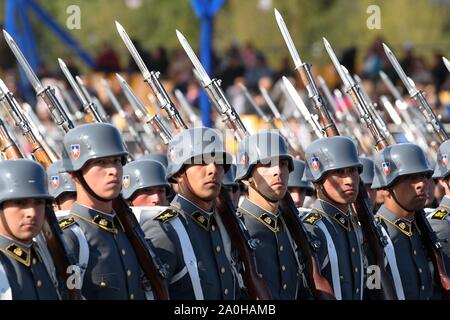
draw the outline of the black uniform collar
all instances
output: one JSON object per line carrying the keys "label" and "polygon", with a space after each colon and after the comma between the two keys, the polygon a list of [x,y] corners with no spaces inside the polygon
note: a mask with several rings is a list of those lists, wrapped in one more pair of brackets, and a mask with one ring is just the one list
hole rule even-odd
{"label": "black uniform collar", "polygon": [[70,211],[70,215],[77,217],[90,223],[102,229],[112,233],[118,233],[114,223],[115,213],[111,214],[106,213],[77,203],[74,203]]}
{"label": "black uniform collar", "polygon": [[389,210],[383,205],[382,205],[378,211],[376,215],[378,217],[390,224],[394,226],[398,229],[403,233],[409,237],[413,236],[412,235],[413,228],[413,224],[415,224],[415,219],[414,217],[410,220],[400,217],[399,217]]}
{"label": "black uniform collar", "polygon": [[29,267],[31,260],[31,250],[32,244],[25,244],[21,242],[12,239],[3,235],[0,235],[0,250],[8,256]]}
{"label": "black uniform collar", "polygon": [[248,199],[249,198],[245,198],[242,202],[239,207],[240,210],[256,219],[263,224],[273,232],[278,232],[280,228],[280,224],[279,219],[280,213],[278,212],[274,214],[262,208]]}
{"label": "black uniform collar", "polygon": [[171,206],[182,211],[188,215],[192,220],[198,224],[203,228],[208,231],[209,231],[214,213],[214,211],[208,212],[200,208],[192,202],[181,195],[177,194],[171,202]]}
{"label": "black uniform collar", "polygon": [[348,212],[344,212],[332,204],[322,199],[318,199],[315,203],[313,207],[315,209],[321,213],[326,215],[338,222],[338,224],[348,231],[352,230],[353,225],[350,219],[350,216]]}

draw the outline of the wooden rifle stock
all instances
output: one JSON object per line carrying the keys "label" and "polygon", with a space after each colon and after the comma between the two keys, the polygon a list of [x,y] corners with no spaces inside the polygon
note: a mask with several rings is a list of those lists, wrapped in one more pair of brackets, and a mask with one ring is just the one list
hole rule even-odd
{"label": "wooden rifle stock", "polygon": [[113,208],[122,224],[124,231],[131,243],[133,247],[140,265],[147,277],[157,300],[169,300],[169,295],[168,288],[166,283],[162,264],[158,261],[156,261],[156,257],[146,241],[142,230],[136,218],[130,208],[125,201],[121,194],[115,199],[113,201]]}
{"label": "wooden rifle stock", "polygon": [[298,214],[298,211],[294,203],[290,194],[286,193],[285,197],[281,201],[282,214],[290,233],[305,264],[304,272],[308,286],[314,298],[318,300],[335,300],[335,298],[333,290],[327,279],[321,275],[318,261],[311,247],[312,242]]}
{"label": "wooden rifle stock", "polygon": [[9,159],[14,159],[23,158],[23,155],[14,141],[11,137],[4,124],[2,120],[0,118],[0,151],[5,154],[6,158]]}
{"label": "wooden rifle stock", "polygon": [[241,260],[244,266],[243,279],[249,294],[250,299],[257,300],[272,300],[272,296],[266,283],[258,274],[254,252],[250,248],[250,238],[246,236],[240,224],[242,224],[235,212],[236,211],[233,205],[230,197],[227,191],[222,186],[220,193],[215,202],[221,218],[227,231],[228,231],[233,244],[235,245]]}

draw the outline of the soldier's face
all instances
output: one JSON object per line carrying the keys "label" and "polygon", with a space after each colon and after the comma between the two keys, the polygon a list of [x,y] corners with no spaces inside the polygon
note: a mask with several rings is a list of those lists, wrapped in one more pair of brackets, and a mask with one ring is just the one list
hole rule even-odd
{"label": "soldier's face", "polygon": [[289,187],[289,192],[294,202],[296,207],[298,208],[302,207],[306,196],[306,190],[302,188],[296,187]]}
{"label": "soldier's face", "polygon": [[214,163],[208,163],[210,164],[192,165],[188,166],[185,172],[185,175],[190,185],[190,191],[197,197],[203,200],[210,201],[214,200],[219,194],[224,174],[224,170],[223,165]]}
{"label": "soldier's face", "polygon": [[5,201],[3,204],[3,209],[0,215],[0,233],[28,244],[41,230],[44,222],[45,212],[45,200],[41,199],[21,199],[19,200],[15,200]]}
{"label": "soldier's face", "polygon": [[404,207],[409,209],[412,211],[419,210],[423,208],[427,199],[427,192],[428,176],[424,174],[417,174],[415,175],[411,175],[400,177],[393,187],[393,190],[397,199]]}
{"label": "soldier's face", "polygon": [[136,192],[137,193],[133,196],[132,205],[135,206],[159,206],[166,205],[166,188],[163,186],[152,187],[144,188]]}
{"label": "soldier's face", "polygon": [[289,172],[289,160],[283,159],[278,162],[266,164],[257,164],[254,169],[252,173],[252,182],[250,183],[250,187],[257,190],[265,197],[275,202],[281,200],[285,195],[287,191],[288,186]]}
{"label": "soldier's face", "polygon": [[344,205],[352,203],[356,200],[359,189],[359,179],[360,179],[357,167],[352,167],[336,170],[330,171],[325,175],[323,183],[323,187],[326,191],[326,195],[331,198],[331,200],[339,204],[343,204]]}
{"label": "soldier's face", "polygon": [[121,190],[121,178],[123,174],[122,160],[121,157],[106,157],[89,161],[83,169],[83,177],[91,189],[99,196],[106,199],[113,199],[117,197]]}

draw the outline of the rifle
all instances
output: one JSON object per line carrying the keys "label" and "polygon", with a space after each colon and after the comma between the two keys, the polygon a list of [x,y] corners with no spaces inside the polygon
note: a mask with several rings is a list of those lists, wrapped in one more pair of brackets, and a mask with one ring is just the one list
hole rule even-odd
{"label": "rifle", "polygon": [[[442,251],[442,245],[426,219],[426,216],[422,209],[415,214],[418,227],[422,231],[420,234],[423,242],[433,263],[437,278],[440,279],[439,284],[442,292],[445,299],[450,300],[450,278],[449,278],[443,262]],[[398,62],[395,56],[389,48],[383,43],[384,50],[388,58],[402,81],[407,89],[411,99],[414,99],[419,104],[419,108],[422,112],[427,122],[431,124],[435,132],[441,143],[447,141],[449,137],[442,124],[433,111],[422,91],[418,90],[412,80],[407,76]]]}
{"label": "rifle", "polygon": [[[246,86],[241,83],[239,85],[243,91],[244,95],[256,111],[260,117],[274,129],[278,129],[275,123],[274,119],[265,114],[262,109],[258,105],[255,100],[251,95],[246,87]],[[304,154],[303,150],[301,150],[300,146],[295,147],[294,144],[291,143],[291,139],[287,139],[289,138],[283,134],[280,129],[280,134],[285,138],[286,142],[291,153],[294,157],[304,159]],[[300,151],[297,151],[298,148],[300,148]]]}
{"label": "rifle", "polygon": [[185,110],[192,125],[194,125],[199,122],[199,118],[195,113],[192,108],[192,107],[189,103],[186,98],[183,94],[179,89],[174,89],[174,93],[178,101],[181,106]]}
{"label": "rifle", "polygon": [[62,99],[61,101],[65,100],[67,103],[68,108],[67,109],[74,115],[76,122],[80,122],[84,120],[84,118],[83,114],[77,107],[71,96],[64,87],[65,86],[61,83],[58,87],[59,91],[61,95]]}
{"label": "rifle", "polygon": [[25,117],[22,113],[18,104],[13,95],[5,85],[0,78],[0,92],[2,96],[1,100],[4,100],[4,105],[7,106],[7,109],[11,117],[14,121],[16,126],[19,127],[27,141],[30,145],[32,149],[32,154],[33,158],[43,165],[44,168],[46,169],[51,165],[52,161],[50,157],[43,147],[33,131],[29,123]]}
{"label": "rifle", "polygon": [[[299,251],[305,262],[306,266],[304,270],[307,283],[315,298],[323,300],[334,298],[331,287],[326,279],[320,274],[317,259],[311,247],[311,242],[308,234],[298,214],[298,211],[288,191],[281,202],[282,214],[291,235]],[[239,116],[226,98],[220,85],[222,83],[216,79],[211,80],[201,64],[184,36],[177,30],[177,35],[180,42],[201,78],[201,82],[206,90],[210,100],[226,121],[229,128],[233,128],[237,139],[241,139],[249,135]],[[251,277],[256,281],[262,280],[252,271]],[[268,291],[267,286],[261,281],[265,291]],[[254,254],[252,258],[254,262]]]}
{"label": "rifle", "polygon": [[130,117],[126,113],[115,96],[107,80],[101,78],[101,82],[112,105],[118,114],[126,121],[128,129],[136,144],[142,153],[147,153],[148,151],[144,141],[138,132],[134,125],[134,123]]}
{"label": "rifle", "polygon": [[450,62],[447,58],[443,57],[442,58],[442,59],[445,65],[449,72],[450,72]]}
{"label": "rifle", "polygon": [[0,117],[0,151],[4,154],[7,159],[11,159],[24,158],[23,154],[22,153],[13,139],[10,134],[2,119]]}
{"label": "rifle", "polygon": [[[354,204],[354,208],[359,220],[370,250],[370,254],[367,254],[369,263],[378,265],[380,269],[380,279],[382,286],[381,294],[384,299],[396,299],[397,297],[392,278],[385,268],[384,251],[384,247],[387,244],[374,218],[369,205],[363,182],[360,179],[358,194],[357,198]],[[336,128],[321,97],[316,84],[313,78],[310,74],[308,64],[301,62],[297,51],[281,15],[275,10],[277,21],[286,43],[293,58],[297,69],[302,68],[298,71],[303,74],[302,79],[306,88],[308,88],[309,96],[313,99],[316,109],[321,111],[318,113],[322,125],[326,132],[327,136],[337,136],[339,133]],[[335,62],[332,57],[333,63]]]}

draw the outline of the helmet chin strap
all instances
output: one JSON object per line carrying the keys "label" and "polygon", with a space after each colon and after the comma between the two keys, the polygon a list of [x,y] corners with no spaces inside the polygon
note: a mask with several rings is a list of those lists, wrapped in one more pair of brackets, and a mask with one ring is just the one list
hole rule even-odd
{"label": "helmet chin strap", "polygon": [[93,191],[85,180],[81,172],[81,170],[78,171],[76,171],[75,174],[78,179],[85,190],[93,197],[98,200],[102,202],[108,202],[114,200],[101,197],[98,195]]}
{"label": "helmet chin strap", "polygon": [[271,203],[275,203],[279,201],[277,200],[275,200],[275,201],[269,198],[259,191],[258,188],[255,187],[255,185],[254,181],[252,177],[251,176],[248,180],[249,183],[253,190],[254,190],[262,197],[267,201]]}
{"label": "helmet chin strap", "polygon": [[416,210],[412,210],[408,208],[401,204],[396,195],[393,189],[394,188],[390,188],[388,189],[389,193],[397,204],[404,210],[408,212],[413,212]]}

